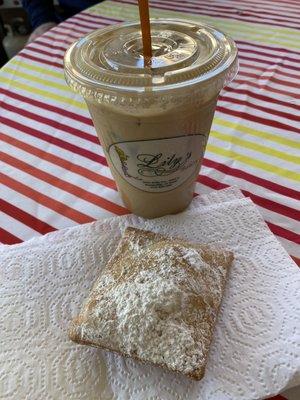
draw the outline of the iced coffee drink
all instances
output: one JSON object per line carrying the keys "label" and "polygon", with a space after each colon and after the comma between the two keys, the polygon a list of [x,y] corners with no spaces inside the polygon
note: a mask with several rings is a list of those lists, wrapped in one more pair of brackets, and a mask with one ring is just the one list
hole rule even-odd
{"label": "iced coffee drink", "polygon": [[117,25],[93,32],[72,45],[65,55],[65,70],[66,80],[72,88],[84,96],[102,146],[119,191],[127,208],[137,215],[152,218],[181,211],[190,203],[208,138],[218,95],[223,86],[233,78],[237,69],[237,51],[234,42],[227,36],[213,28],[188,21],[159,19],[151,21],[152,50],[153,55],[151,61],[145,67],[139,23],[129,23]]}

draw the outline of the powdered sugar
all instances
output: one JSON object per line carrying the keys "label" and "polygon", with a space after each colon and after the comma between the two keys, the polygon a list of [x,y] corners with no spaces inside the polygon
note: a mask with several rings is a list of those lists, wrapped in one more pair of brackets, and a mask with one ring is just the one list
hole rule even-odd
{"label": "powdered sugar", "polygon": [[[218,306],[221,300],[226,271],[222,268],[213,268],[203,260],[201,249],[196,249],[167,240],[163,243],[156,242],[145,245],[145,241],[141,240],[130,241],[122,260],[118,266],[119,274],[105,273],[98,281],[93,290],[98,295],[86,304],[84,313],[87,317],[82,325],[82,335],[84,339],[101,346],[113,349],[127,355],[134,356],[142,360],[166,366],[170,369],[189,374],[204,365],[208,350],[213,323],[215,319]],[[206,284],[198,273],[205,273],[210,285]],[[131,275],[127,276],[129,264]]]}

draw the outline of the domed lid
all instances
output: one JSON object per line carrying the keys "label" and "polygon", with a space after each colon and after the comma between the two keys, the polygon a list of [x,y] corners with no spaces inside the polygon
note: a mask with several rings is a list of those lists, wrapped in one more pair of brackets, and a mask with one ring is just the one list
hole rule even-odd
{"label": "domed lid", "polygon": [[95,91],[135,92],[164,91],[196,84],[219,75],[225,72],[224,84],[236,74],[237,68],[237,49],[233,40],[221,32],[211,27],[190,21],[165,19],[153,19],[151,23],[151,32],[153,55],[150,61],[145,65],[143,54],[140,24],[136,22],[124,23],[97,30],[78,40],[67,50],[64,61],[66,78],[69,84],[74,87],[84,95],[86,90],[90,94]]}

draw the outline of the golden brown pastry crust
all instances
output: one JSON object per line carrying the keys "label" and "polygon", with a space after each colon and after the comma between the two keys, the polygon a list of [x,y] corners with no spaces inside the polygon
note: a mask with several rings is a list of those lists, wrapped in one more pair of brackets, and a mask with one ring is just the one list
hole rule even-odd
{"label": "golden brown pastry crust", "polygon": [[[115,252],[98,278],[80,313],[70,324],[69,336],[74,342],[93,346],[116,352],[124,356],[163,367],[172,371],[182,373],[198,381],[203,377],[214,327],[222,298],[229,269],[233,261],[233,253],[213,246],[189,243],[179,239],[174,239],[158,234],[129,227],[125,232]],[[174,342],[171,333],[175,333]],[[142,310],[137,309],[139,303]],[[139,318],[139,324],[134,322]]]}

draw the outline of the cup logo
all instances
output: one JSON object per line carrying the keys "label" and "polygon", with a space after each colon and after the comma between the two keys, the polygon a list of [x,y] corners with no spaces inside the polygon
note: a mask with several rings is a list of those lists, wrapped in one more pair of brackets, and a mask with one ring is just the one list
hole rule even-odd
{"label": "cup logo", "polygon": [[128,182],[132,185],[144,191],[151,192],[163,192],[175,189],[183,183],[197,171],[204,152],[206,141],[206,135],[186,135],[172,138],[136,141],[121,142],[113,144],[109,147],[108,152],[112,163],[120,175]]}

